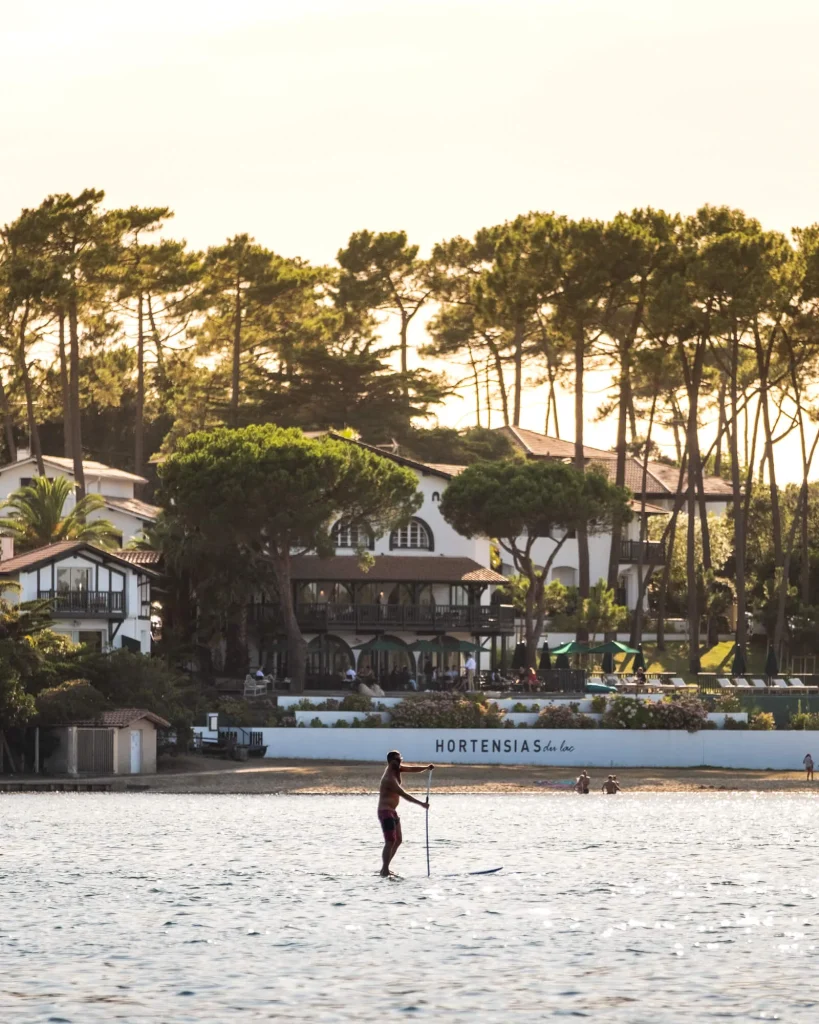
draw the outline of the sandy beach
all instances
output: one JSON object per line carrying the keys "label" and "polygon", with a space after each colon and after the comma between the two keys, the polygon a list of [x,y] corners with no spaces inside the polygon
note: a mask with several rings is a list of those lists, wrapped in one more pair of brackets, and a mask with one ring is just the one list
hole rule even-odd
{"label": "sandy beach", "polygon": [[[381,767],[373,763],[326,761],[267,760],[241,763],[224,762],[200,756],[163,757],[158,775],[141,777],[130,782],[118,779],[116,784],[165,793],[264,794],[353,794],[372,793],[377,790]],[[810,792],[815,784],[806,783],[803,772],[769,772],[700,768],[696,769],[618,769],[617,775],[624,791],[667,792],[724,791]],[[477,765],[441,765],[435,771],[433,786],[438,793],[509,793],[536,792],[548,795],[566,790],[543,785],[549,782],[564,782],[577,775],[584,765],[573,769],[527,766]],[[608,771],[591,768],[592,792],[598,793]],[[405,780],[408,790],[423,788],[426,783],[407,775]]]}

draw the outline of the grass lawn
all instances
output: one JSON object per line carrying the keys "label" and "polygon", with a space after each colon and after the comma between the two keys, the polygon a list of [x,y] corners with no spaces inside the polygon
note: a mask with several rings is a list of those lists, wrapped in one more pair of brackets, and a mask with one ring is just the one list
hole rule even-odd
{"label": "grass lawn", "polygon": [[[647,671],[664,672],[672,672],[691,682],[697,681],[693,676],[689,678],[688,665],[688,644],[683,642],[667,642],[665,651],[656,651],[655,647],[648,643],[642,644],[646,661]],[[704,649],[701,658],[701,671],[729,675],[733,659],[734,641],[724,641],[710,648]],[[747,650],[747,668],[749,674],[764,675],[764,653],[750,646]],[[617,671],[623,670],[628,663],[624,657],[615,659]]]}

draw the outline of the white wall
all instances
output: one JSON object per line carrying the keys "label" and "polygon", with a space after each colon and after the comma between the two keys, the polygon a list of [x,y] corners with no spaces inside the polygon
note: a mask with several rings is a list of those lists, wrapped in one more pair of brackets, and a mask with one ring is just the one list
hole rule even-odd
{"label": "white wall", "polygon": [[819,750],[819,732],[781,731],[768,732],[707,730],[692,734],[684,731],[650,730],[442,730],[408,729],[371,730],[278,728],[261,730],[269,758],[319,760],[326,759],[383,762],[388,749],[399,749],[410,763],[529,764],[549,766],[614,768],[637,767],[659,767],[676,768],[708,766],[739,769],[801,770],[805,752]]}

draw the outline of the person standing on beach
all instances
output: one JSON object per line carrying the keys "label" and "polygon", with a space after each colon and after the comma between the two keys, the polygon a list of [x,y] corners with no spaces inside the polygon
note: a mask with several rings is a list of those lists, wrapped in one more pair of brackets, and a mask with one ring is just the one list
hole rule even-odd
{"label": "person standing on beach", "polygon": [[603,792],[609,795],[614,795],[622,790],[615,776],[609,774],[608,778],[601,788]]}
{"label": "person standing on beach", "polygon": [[384,840],[382,859],[381,877],[390,876],[390,864],[402,842],[402,835],[400,819],[397,813],[398,804],[401,798],[427,809],[429,803],[417,799],[405,791],[401,785],[401,772],[416,773],[434,770],[434,765],[421,766],[403,765],[401,753],[394,750],[387,753],[387,765],[381,778],[378,808],[378,816],[382,829]]}
{"label": "person standing on beach", "polygon": [[813,781],[814,777],[814,762],[811,754],[809,753],[804,757],[803,762],[806,772],[806,781]]}

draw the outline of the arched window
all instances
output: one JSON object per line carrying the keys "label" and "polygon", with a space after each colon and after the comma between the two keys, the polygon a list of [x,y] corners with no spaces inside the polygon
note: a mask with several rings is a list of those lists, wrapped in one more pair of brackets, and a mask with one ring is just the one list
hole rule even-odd
{"label": "arched window", "polygon": [[354,549],[363,548],[372,550],[374,546],[374,538],[370,530],[363,524],[353,524],[339,520],[332,528],[331,535],[333,543],[336,548],[350,548]]}
{"label": "arched window", "polygon": [[408,524],[392,532],[390,536],[390,549],[415,549],[432,551],[434,547],[432,533],[426,523],[419,519],[413,517]]}
{"label": "arched window", "polygon": [[440,502],[440,492],[436,491],[432,493],[431,500],[434,502]]}
{"label": "arched window", "polygon": [[576,581],[577,573],[575,568],[570,566],[557,566],[552,569],[551,575],[552,581],[558,581],[566,587],[572,587],[576,586]]}

